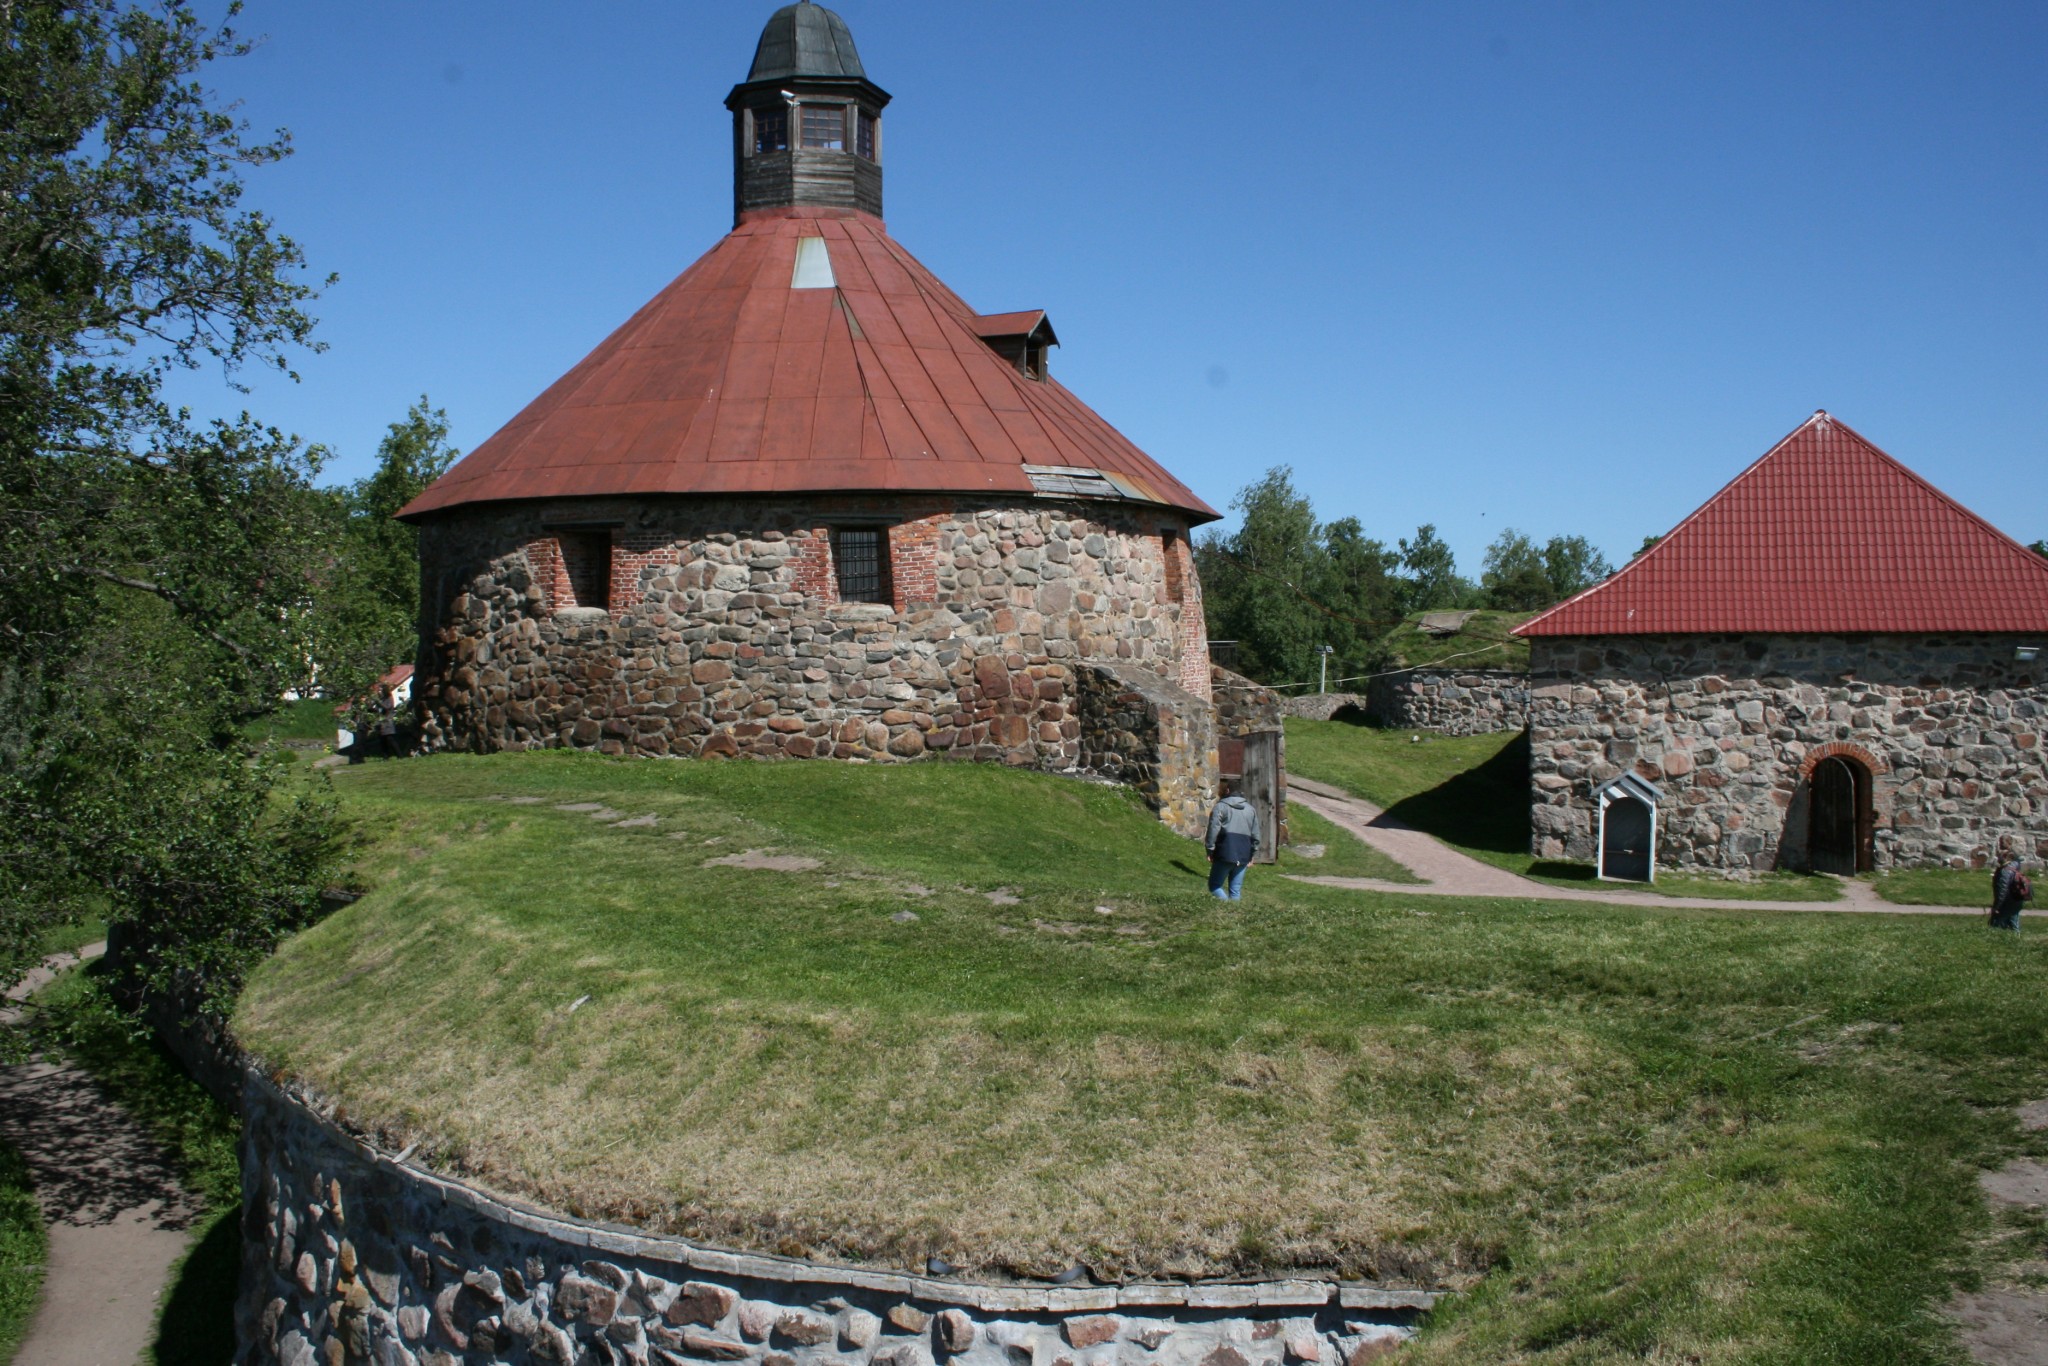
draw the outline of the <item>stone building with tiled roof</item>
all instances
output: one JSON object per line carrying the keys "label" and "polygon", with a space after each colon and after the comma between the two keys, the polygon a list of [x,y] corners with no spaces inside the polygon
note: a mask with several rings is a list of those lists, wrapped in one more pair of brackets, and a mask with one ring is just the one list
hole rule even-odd
{"label": "stone building with tiled roof", "polygon": [[939,754],[1134,776],[1178,825],[1209,795],[1215,769],[1206,638],[1188,531],[1218,514],[1050,375],[1054,330],[1042,311],[978,314],[891,237],[882,220],[882,112],[891,97],[867,77],[846,24],[821,6],[796,3],[770,17],[747,79],[733,89],[734,230],[400,514],[420,526],[424,598],[417,709],[429,744],[472,751],[561,745],[637,754],[906,759]]}
{"label": "stone building with tiled roof", "polygon": [[1600,852],[1602,786],[1629,772],[1657,787],[1657,858],[1660,866],[1848,872],[1918,864],[1983,865],[2001,834],[2020,836],[2027,853],[2048,855],[2048,561],[2003,535],[1824,411],[1814,415],[1620,573],[1517,628],[1531,643],[1532,853],[1591,862]]}

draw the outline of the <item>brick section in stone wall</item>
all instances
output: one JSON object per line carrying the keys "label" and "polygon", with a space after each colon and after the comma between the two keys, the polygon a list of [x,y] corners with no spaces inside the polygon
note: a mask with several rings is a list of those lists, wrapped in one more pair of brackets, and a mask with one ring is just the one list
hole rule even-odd
{"label": "brick section in stone wall", "polygon": [[1184,534],[1162,534],[1163,557],[1166,565],[1167,600],[1179,607],[1178,645],[1180,654],[1178,678],[1179,685],[1199,698],[1211,697],[1211,676],[1203,594],[1188,540]]}
{"label": "brick section in stone wall", "polygon": [[1357,1366],[1394,1352],[1438,1298],[1435,1292],[1309,1278],[1241,1284],[987,1285],[724,1251],[546,1215],[392,1160],[343,1131],[250,1068],[242,1091],[243,1269],[234,1317],[242,1366],[529,1366],[681,1366],[704,1361],[776,1366]]}
{"label": "brick section in stone wall", "polygon": [[789,557],[792,585],[805,599],[822,603],[835,603],[838,597],[829,528],[793,532],[788,536]]}
{"label": "brick section in stone wall", "polygon": [[1075,670],[1076,710],[1080,724],[1079,769],[1089,773],[1137,787],[1165,823],[1182,834],[1199,838],[1205,831],[1209,805],[1215,798],[1217,779],[1214,709],[1202,699],[1148,671],[1103,663],[1083,663]]}
{"label": "brick section in stone wall", "polygon": [[889,540],[891,561],[890,572],[894,603],[898,611],[934,604],[939,594],[938,562],[941,538],[941,517],[927,517],[900,523],[889,529]]}
{"label": "brick section in stone wall", "polygon": [[[1081,738],[1070,695],[1075,666],[1096,659],[1176,679],[1200,619],[1169,602],[1156,510],[1109,504],[1007,504],[853,498],[605,501],[463,508],[421,528],[426,634],[414,700],[428,746],[478,751],[563,746],[632,754],[903,759],[939,754],[1063,769],[1076,764]],[[828,540],[834,517],[893,524],[904,606],[837,603]],[[566,608],[563,523],[607,523],[615,568],[610,609]]]}
{"label": "brick section in stone wall", "polygon": [[1419,668],[1378,676],[1368,684],[1367,714],[1377,724],[1390,729],[1428,730],[1454,736],[1522,730],[1528,722],[1529,675],[1521,672],[1486,670],[1450,670]]}
{"label": "brick section in stone wall", "polygon": [[2048,857],[2048,770],[2040,738],[2048,728],[2048,674],[2041,663],[2016,660],[2014,639],[1995,637],[1670,636],[1634,638],[1538,638],[1532,641],[1532,853],[1591,862],[1597,826],[1593,788],[1629,768],[1661,786],[1659,861],[1668,866],[1731,869],[1805,868],[1812,773],[1819,756],[1838,754],[1863,764],[1872,781],[1873,866],[1984,867],[1999,835],[2012,834],[2038,856]]}

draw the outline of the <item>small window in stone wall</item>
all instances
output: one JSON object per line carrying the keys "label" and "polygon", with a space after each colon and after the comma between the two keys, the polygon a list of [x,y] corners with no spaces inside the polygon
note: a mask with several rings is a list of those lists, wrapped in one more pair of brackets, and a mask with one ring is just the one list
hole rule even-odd
{"label": "small window in stone wall", "polygon": [[834,534],[834,557],[839,601],[846,602],[893,604],[889,572],[887,529],[880,527],[839,528]]}
{"label": "small window in stone wall", "polygon": [[563,577],[570,601],[555,603],[556,607],[609,608],[610,584],[612,564],[612,545],[610,531],[560,532],[558,540],[564,568]]}

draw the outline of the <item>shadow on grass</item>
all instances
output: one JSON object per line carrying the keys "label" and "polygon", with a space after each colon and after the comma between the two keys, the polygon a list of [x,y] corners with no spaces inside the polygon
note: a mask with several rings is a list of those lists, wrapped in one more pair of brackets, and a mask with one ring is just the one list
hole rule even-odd
{"label": "shadow on grass", "polygon": [[[1434,788],[1407,797],[1386,810],[1389,816],[1460,847],[1510,855],[1527,855],[1530,846],[1529,795],[1530,743],[1526,732],[1482,764],[1459,773]],[[1583,877],[1574,865],[1557,865],[1562,871],[1544,876]]]}
{"label": "shadow on grass", "polygon": [[1536,878],[1592,884],[1598,881],[1596,868],[1591,864],[1546,860],[1538,860],[1532,863],[1528,871],[1528,876]]}
{"label": "shadow on grass", "polygon": [[234,1312],[240,1265],[239,1211],[235,1207],[210,1211],[207,1225],[173,1272],[163,1302],[150,1359],[157,1366],[230,1366],[236,1351]]}

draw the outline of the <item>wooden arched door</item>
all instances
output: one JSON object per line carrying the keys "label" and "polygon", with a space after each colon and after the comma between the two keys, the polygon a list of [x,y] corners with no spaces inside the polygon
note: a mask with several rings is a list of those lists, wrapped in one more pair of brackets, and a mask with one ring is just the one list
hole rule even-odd
{"label": "wooden arched door", "polygon": [[1871,781],[1868,771],[1853,760],[1838,755],[1825,758],[1815,767],[1810,778],[1808,838],[1809,867],[1816,872],[1850,876],[1869,867]]}

